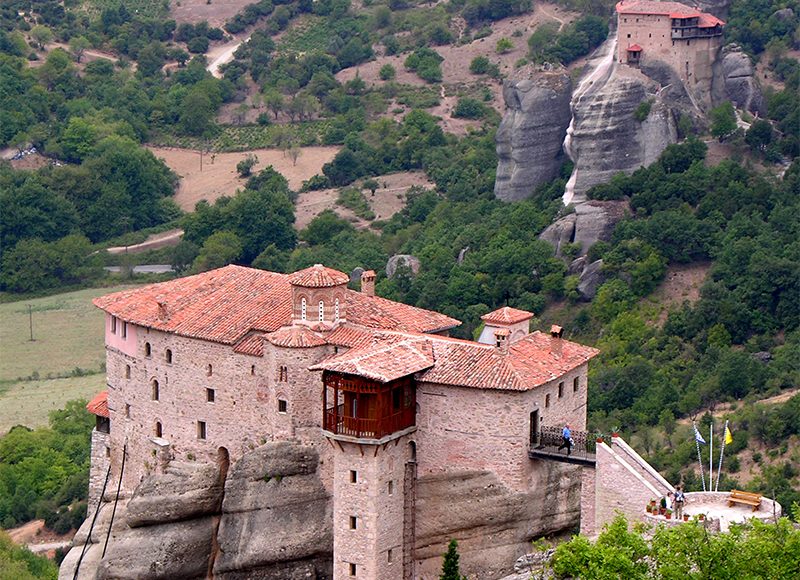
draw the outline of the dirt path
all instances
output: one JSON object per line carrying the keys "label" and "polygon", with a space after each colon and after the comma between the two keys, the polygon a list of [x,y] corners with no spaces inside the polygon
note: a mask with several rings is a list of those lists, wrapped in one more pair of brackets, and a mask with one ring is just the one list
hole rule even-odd
{"label": "dirt path", "polygon": [[112,247],[108,248],[107,252],[114,255],[123,253],[136,254],[169,246],[174,246],[178,244],[184,232],[182,229],[174,229],[162,233],[150,235],[144,242],[128,246]]}
{"label": "dirt path", "polygon": [[222,78],[222,72],[219,70],[222,65],[226,64],[232,60],[235,52],[242,43],[249,42],[249,36],[243,40],[235,37],[230,42],[220,45],[211,48],[206,55],[209,63],[207,69],[215,78]]}
{"label": "dirt path", "polygon": [[17,544],[27,546],[29,550],[35,553],[45,553],[53,551],[59,548],[65,548],[70,546],[74,532],[69,532],[63,535],[59,535],[45,528],[44,520],[40,519],[36,519],[26,523],[21,526],[7,530],[12,541]]}
{"label": "dirt path", "polygon": [[240,178],[236,170],[237,163],[253,153],[259,160],[253,170],[253,174],[270,165],[287,179],[290,187],[295,190],[299,189],[304,181],[321,172],[324,164],[332,160],[338,151],[339,147],[303,147],[295,164],[279,149],[260,149],[247,152],[204,154],[201,169],[199,152],[195,150],[172,148],[148,147],[157,157],[163,159],[167,166],[178,174],[181,178],[175,201],[184,211],[193,211],[198,201],[205,200],[212,202],[223,196],[233,196],[237,190],[244,187],[246,179]]}

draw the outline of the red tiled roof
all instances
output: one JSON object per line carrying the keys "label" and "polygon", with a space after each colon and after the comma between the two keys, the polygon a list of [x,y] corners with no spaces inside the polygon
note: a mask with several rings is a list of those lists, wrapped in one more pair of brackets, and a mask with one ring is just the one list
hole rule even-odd
{"label": "red tiled roof", "polygon": [[[292,316],[291,299],[291,287],[288,275],[231,265],[212,271],[171,281],[119,292],[94,299],[93,303],[105,311],[127,322],[179,335],[227,344],[235,344],[252,331],[268,333],[290,324]],[[410,332],[436,332],[459,325],[459,321],[438,313],[346,289],[345,298],[346,317],[351,323],[368,327]]]}
{"label": "red tiled roof", "polygon": [[290,284],[297,286],[319,288],[336,286],[348,283],[350,279],[348,275],[339,271],[326,267],[321,264],[315,264],[315,265],[289,275]]}
{"label": "red tiled roof", "polygon": [[702,13],[701,12],[699,22],[699,28],[712,28],[719,25],[720,27],[726,23],[724,21],[710,14]]}
{"label": "red tiled roof", "polygon": [[327,370],[345,374],[355,375],[383,382],[387,382],[425,370],[433,366],[434,361],[431,342],[420,336],[389,335],[383,336],[375,343],[351,349],[345,353],[337,355],[311,367],[310,370]]}
{"label": "red tiled roof", "polygon": [[639,52],[643,50],[643,49],[640,45],[636,44],[634,44],[630,46],[626,49],[629,51]]}
{"label": "red tiled roof", "polygon": [[500,325],[511,325],[531,318],[535,315],[530,312],[506,306],[481,316],[482,320],[489,324]]}
{"label": "red tiled roof", "polygon": [[86,406],[87,410],[92,414],[102,417],[109,418],[109,413],[107,399],[108,391],[104,390],[94,397]]}
{"label": "red tiled roof", "polygon": [[657,0],[624,0],[616,4],[616,11],[621,14],[639,14],[672,15],[672,14],[687,15],[681,17],[687,18],[693,15],[698,15],[699,11],[689,6],[679,2],[669,1],[662,2]]}
{"label": "red tiled roof", "polygon": [[598,354],[599,350],[537,332],[527,335],[509,346],[506,354],[491,345],[439,336],[384,333],[376,332],[369,344],[363,343],[347,352],[327,359],[311,367],[311,370],[325,370],[356,375],[385,382],[416,373],[421,381],[449,385],[502,390],[528,390],[546,383],[580,366]]}
{"label": "red tiled roof", "polygon": [[264,337],[272,344],[280,347],[291,348],[309,348],[326,345],[326,340],[308,328],[303,326],[288,326],[268,334]]}
{"label": "red tiled roof", "polygon": [[263,346],[264,334],[260,333],[254,333],[246,336],[239,341],[234,347],[234,352],[247,355],[260,357],[263,356]]}

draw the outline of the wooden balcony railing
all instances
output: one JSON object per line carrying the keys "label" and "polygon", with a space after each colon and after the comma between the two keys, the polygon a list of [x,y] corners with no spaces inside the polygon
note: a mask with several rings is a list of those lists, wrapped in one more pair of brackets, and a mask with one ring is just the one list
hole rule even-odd
{"label": "wooden balcony railing", "polygon": [[410,407],[390,415],[374,418],[368,418],[344,416],[344,405],[339,405],[338,408],[330,408],[326,410],[324,421],[324,429],[335,434],[351,436],[356,438],[379,439],[390,434],[415,425],[415,407]]}

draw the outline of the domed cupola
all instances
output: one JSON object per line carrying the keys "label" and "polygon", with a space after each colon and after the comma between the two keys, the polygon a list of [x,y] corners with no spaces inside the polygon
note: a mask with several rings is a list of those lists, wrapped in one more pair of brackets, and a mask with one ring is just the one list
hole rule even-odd
{"label": "domed cupola", "polygon": [[289,281],[292,287],[293,319],[293,324],[300,324],[321,329],[329,329],[346,319],[345,304],[345,295],[349,278],[347,274],[324,266],[320,263],[289,275]]}

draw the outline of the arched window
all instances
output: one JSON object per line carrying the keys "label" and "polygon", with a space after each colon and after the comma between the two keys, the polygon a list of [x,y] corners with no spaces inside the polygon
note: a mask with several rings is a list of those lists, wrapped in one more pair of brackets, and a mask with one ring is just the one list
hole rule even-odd
{"label": "arched window", "polygon": [[318,318],[320,322],[324,321],[324,301],[319,301],[318,308]]}
{"label": "arched window", "polygon": [[150,357],[152,353],[151,348],[150,342],[146,342],[144,346],[144,351],[145,357]]}
{"label": "arched window", "polygon": [[207,367],[207,376],[212,376],[213,372],[213,368],[211,364],[208,364]]}
{"label": "arched window", "polygon": [[340,315],[339,298],[335,299],[334,314],[335,321],[339,321]]}
{"label": "arched window", "polygon": [[307,303],[306,298],[302,298],[301,301],[301,320],[306,320],[307,318]]}
{"label": "arched window", "polygon": [[126,365],[125,368],[125,377],[126,379],[130,379],[131,377],[131,369],[130,365]]}
{"label": "arched window", "polygon": [[173,354],[171,350],[172,349],[166,349],[165,354],[165,359],[168,364],[171,364],[173,361]]}
{"label": "arched window", "polygon": [[162,423],[160,422],[156,422],[155,427],[155,436],[160,438],[160,436],[161,438],[163,433],[162,430]]}
{"label": "arched window", "polygon": [[151,384],[152,390],[151,395],[151,399],[155,401],[158,401],[160,397],[160,392],[159,383],[157,380],[153,380]]}

